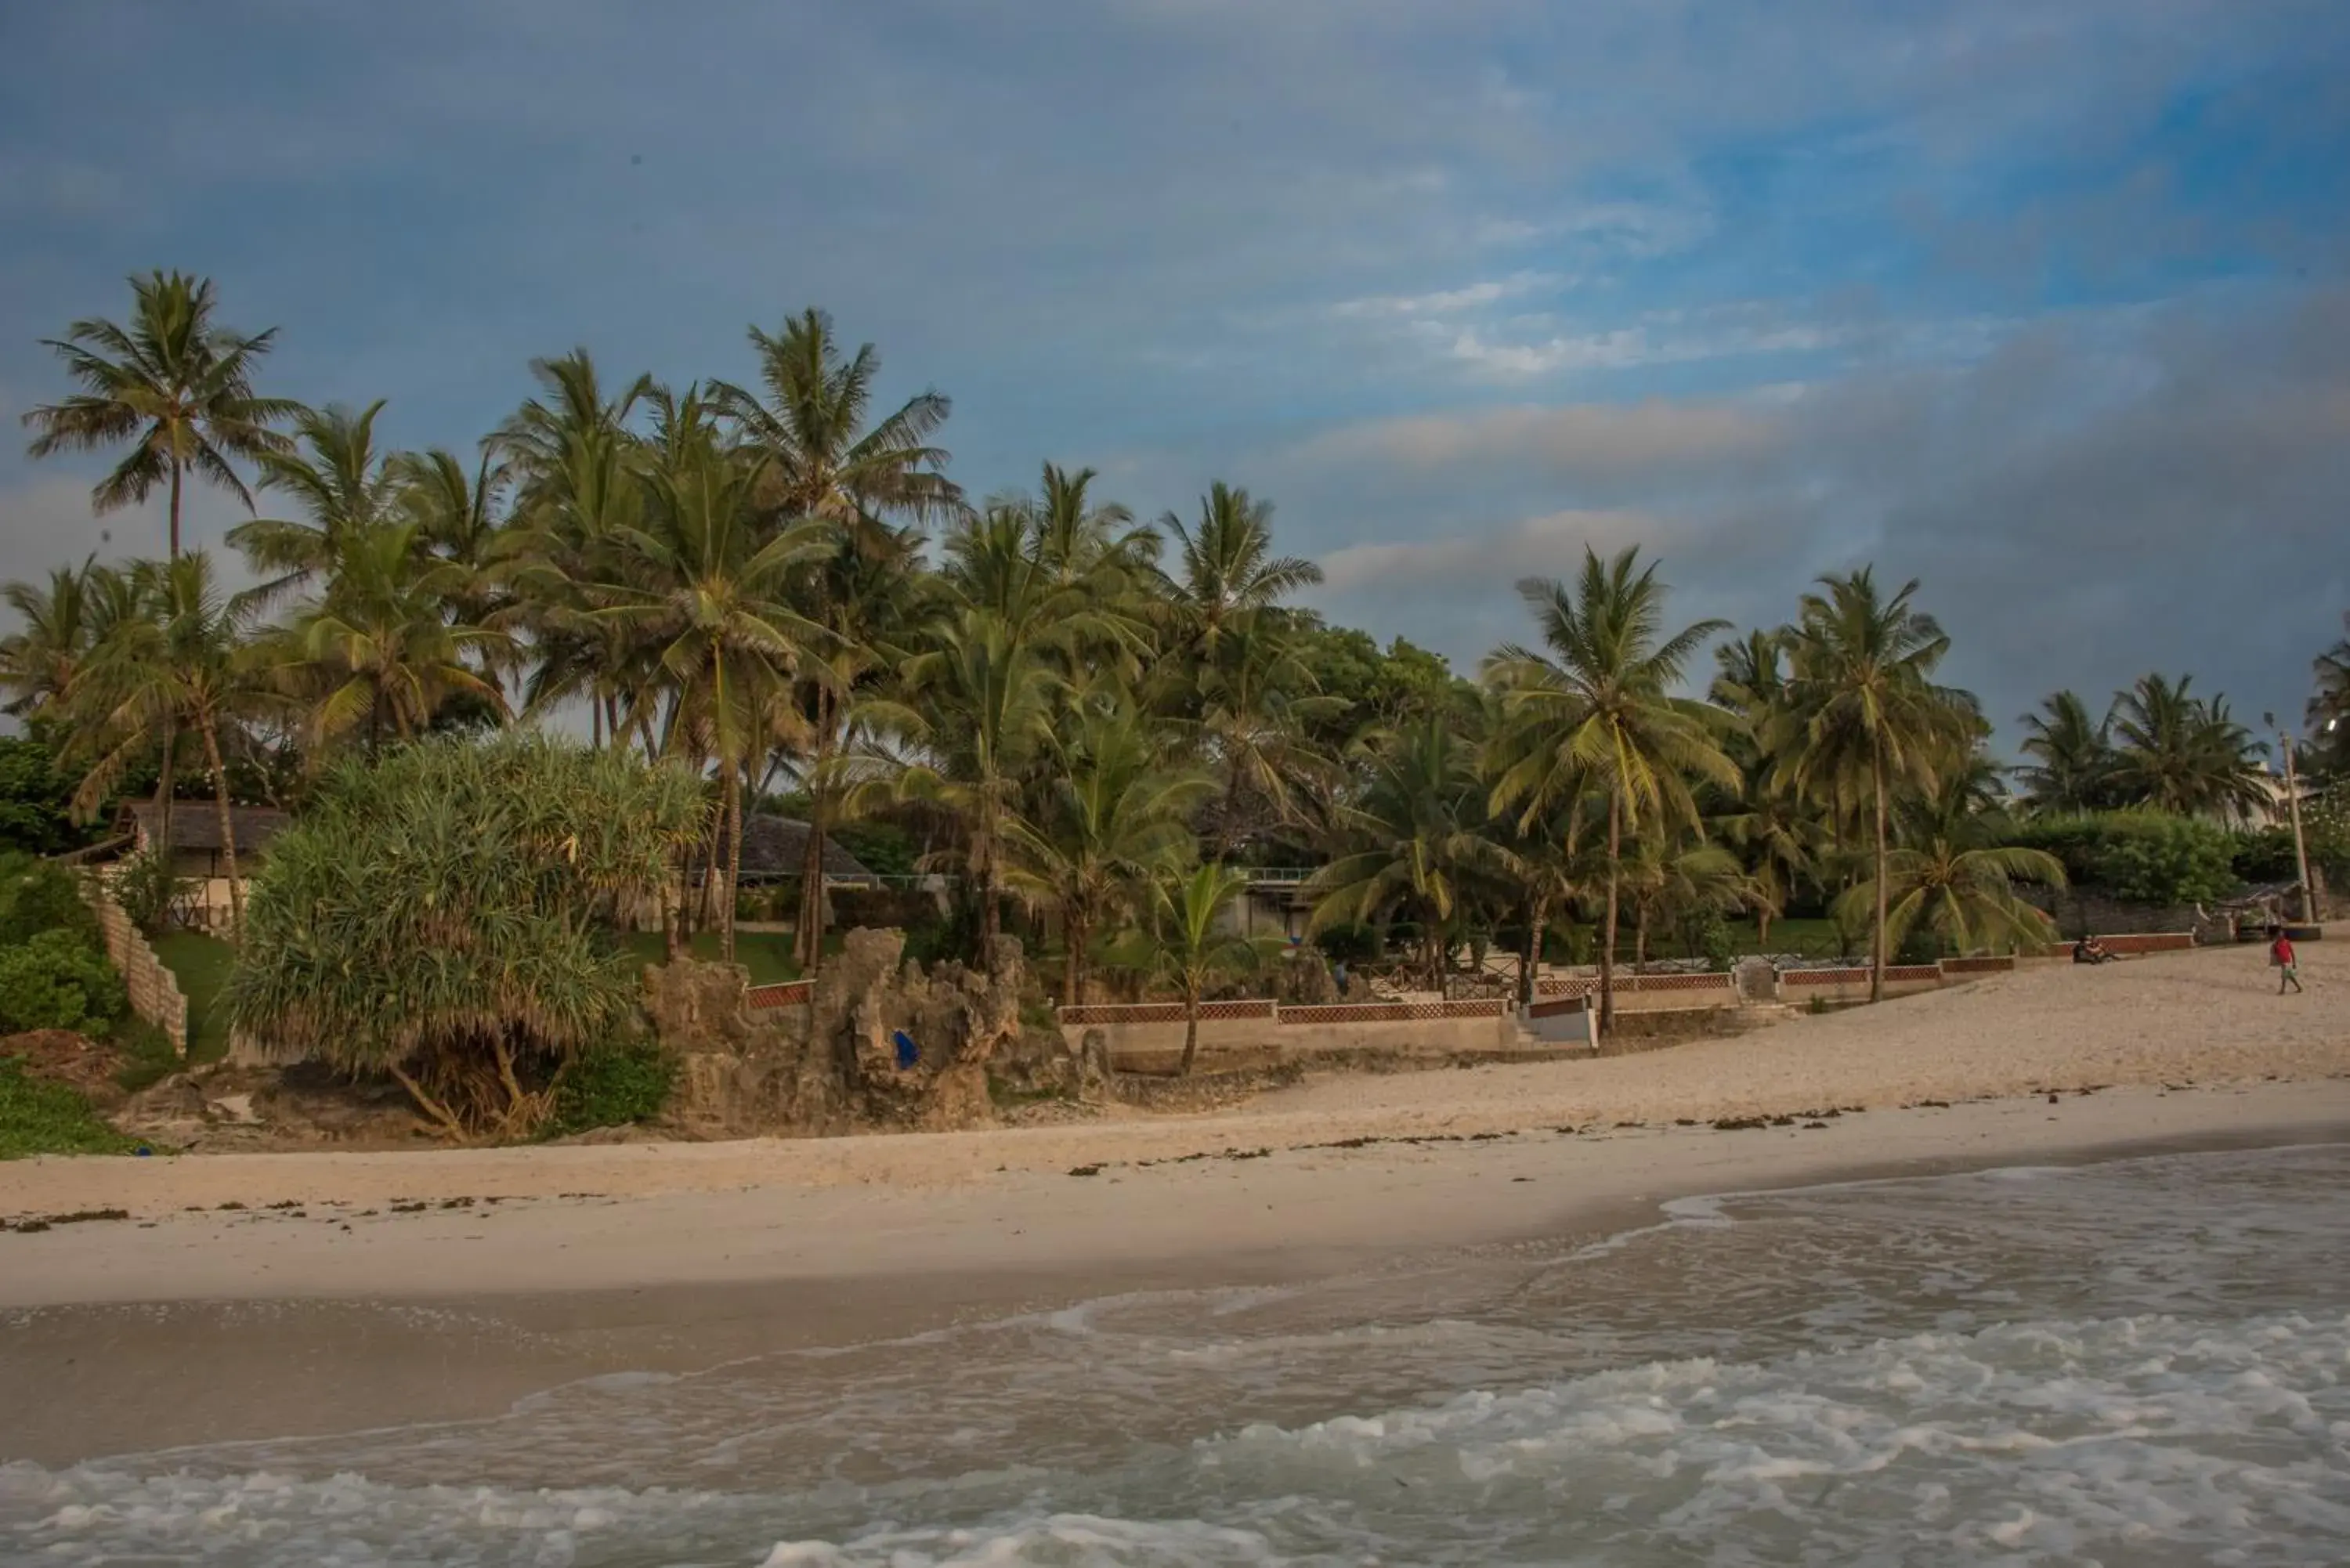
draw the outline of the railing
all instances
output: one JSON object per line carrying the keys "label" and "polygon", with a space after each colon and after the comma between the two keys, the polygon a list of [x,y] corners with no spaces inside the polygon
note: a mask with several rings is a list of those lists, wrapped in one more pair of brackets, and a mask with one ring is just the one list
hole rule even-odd
{"label": "railing", "polygon": [[750,1008],[761,1010],[807,1004],[812,1001],[814,983],[812,980],[804,979],[794,981],[753,986],[745,992],[745,1002]]}

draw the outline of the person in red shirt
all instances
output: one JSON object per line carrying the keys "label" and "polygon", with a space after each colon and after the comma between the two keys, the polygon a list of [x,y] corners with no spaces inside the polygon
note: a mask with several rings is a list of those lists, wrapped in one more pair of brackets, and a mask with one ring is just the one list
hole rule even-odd
{"label": "person in red shirt", "polygon": [[2288,989],[2297,994],[2304,990],[2298,978],[2296,954],[2293,944],[2283,929],[2280,928],[2275,930],[2270,950],[2272,962],[2280,971],[2280,995],[2285,994]]}

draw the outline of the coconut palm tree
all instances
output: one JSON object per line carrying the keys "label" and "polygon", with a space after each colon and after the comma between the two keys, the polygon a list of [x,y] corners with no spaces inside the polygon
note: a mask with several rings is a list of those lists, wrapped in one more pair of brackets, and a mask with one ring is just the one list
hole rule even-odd
{"label": "coconut palm tree", "polygon": [[2207,701],[2191,694],[2191,677],[2172,681],[2158,673],[2144,676],[2129,690],[2116,694],[2109,722],[2116,742],[2110,776],[2112,786],[2121,800],[2181,815],[2248,815],[2270,803],[2263,772],[2254,758],[2260,748],[2248,731],[2232,720],[2221,697]]}
{"label": "coconut palm tree", "polygon": [[1839,918],[1856,921],[1884,909],[1888,940],[1897,945],[1918,923],[1961,953],[1997,945],[2037,945],[2052,935],[2054,922],[2012,890],[2019,880],[2061,889],[2067,884],[2062,863],[2045,851],[1983,843],[1977,835],[1937,833],[1917,845],[1894,848],[1885,859],[1882,882],[1874,878],[1853,887],[1841,898]]}
{"label": "coconut palm tree", "polygon": [[1066,951],[1062,1002],[1070,1006],[1082,1002],[1089,942],[1148,881],[1153,867],[1191,841],[1184,816],[1213,786],[1199,771],[1170,765],[1162,746],[1129,704],[1097,701],[1082,706],[1046,743],[1042,763],[1046,781],[1041,802],[1004,823],[1005,885],[1033,906],[1055,909],[1061,919]]}
{"label": "coconut palm tree", "polygon": [[951,612],[931,631],[928,646],[903,665],[901,676],[907,700],[895,722],[921,755],[899,768],[892,784],[898,799],[941,805],[955,816],[963,838],[962,865],[980,912],[979,962],[991,970],[997,960],[1005,879],[1004,838],[1030,767],[1051,736],[1066,683],[1037,647],[1016,637],[1011,625],[989,610],[965,606]]}
{"label": "coconut palm tree", "polygon": [[827,633],[789,607],[787,595],[792,574],[825,552],[828,531],[812,521],[774,531],[761,526],[756,502],[764,458],[726,448],[695,389],[662,400],[663,453],[645,475],[641,522],[615,531],[611,543],[616,576],[590,589],[595,617],[622,629],[632,644],[652,651],[671,687],[673,716],[698,724],[708,740],[721,783],[727,867],[721,896],[722,957],[731,963],[735,947],[735,897],[740,876],[742,781],[772,718],[774,695],[795,676],[806,650],[826,644]]}
{"label": "coconut palm tree", "polygon": [[18,617],[19,628],[0,640],[0,685],[10,696],[5,711],[20,718],[37,716],[59,701],[98,637],[99,607],[95,601],[103,580],[113,576],[109,568],[99,566],[92,556],[78,566],[53,568],[46,588],[25,581],[11,581],[0,589],[0,599]]}
{"label": "coconut palm tree", "polygon": [[952,410],[948,397],[928,389],[876,421],[872,417],[881,361],[870,342],[844,358],[830,316],[812,307],[787,320],[774,335],[752,327],[747,335],[758,364],[758,391],[721,380],[710,386],[712,406],[733,424],[738,440],[764,457],[757,501],[770,520],[823,519],[835,528],[833,551],[805,572],[794,597],[802,612],[828,631],[837,663],[809,663],[794,693],[794,706],[806,722],[809,742],[810,821],[804,851],[797,931],[802,964],[811,972],[818,962],[824,914],[823,855],[831,823],[848,797],[833,784],[852,741],[849,717],[856,680],[881,662],[879,652],[860,657],[899,619],[892,601],[902,597],[902,576],[920,545],[910,526],[957,515],[964,506],[961,490],[943,475],[950,455],[931,441]]}
{"label": "coconut palm tree", "polygon": [[1255,964],[1256,950],[1242,939],[1224,935],[1218,928],[1224,910],[1247,889],[1248,874],[1211,861],[1189,867],[1178,859],[1162,864],[1150,884],[1152,898],[1151,932],[1156,972],[1180,992],[1187,1031],[1178,1073],[1188,1077],[1196,1062],[1199,1017],[1203,993],[1221,975]]}
{"label": "coconut palm tree", "polygon": [[2112,742],[2112,719],[2094,720],[2081,698],[2067,689],[2044,698],[2039,711],[2022,718],[2026,734],[2019,748],[2032,761],[2017,772],[2031,809],[2042,812],[2086,812],[2108,805],[2116,760]]}
{"label": "coconut palm tree", "polygon": [[1218,481],[1201,500],[1198,524],[1189,526],[1171,510],[1162,516],[1159,527],[1176,542],[1177,560],[1168,586],[1176,637],[1203,660],[1214,662],[1226,637],[1298,590],[1322,582],[1322,569],[1307,559],[1273,555],[1272,503],[1253,500],[1247,492]]}
{"label": "coconut palm tree", "polygon": [[1588,547],[1575,584],[1528,578],[1518,588],[1535,618],[1547,654],[1507,644],[1487,660],[1487,678],[1502,694],[1507,722],[1524,731],[1518,759],[1495,781],[1493,810],[1540,811],[1578,784],[1595,786],[1607,798],[1607,883],[1600,958],[1601,1028],[1614,1023],[1613,970],[1621,902],[1622,845],[1625,833],[1698,822],[1694,780],[1737,788],[1740,772],[1721,747],[1701,705],[1671,693],[1698,649],[1723,623],[1700,621],[1668,637],[1663,628],[1664,587],[1631,547],[1605,562]]}
{"label": "coconut palm tree", "polygon": [[1623,864],[1624,889],[1634,909],[1636,962],[1646,963],[1651,931],[1672,924],[1735,912],[1752,904],[1756,888],[1736,856],[1720,846],[1691,842],[1665,832],[1648,831],[1636,836]]}
{"label": "coconut palm tree", "polygon": [[1477,751],[1445,715],[1431,713],[1399,731],[1372,733],[1358,744],[1357,759],[1368,769],[1357,798],[1338,807],[1334,824],[1336,855],[1307,881],[1303,891],[1315,900],[1309,926],[1315,931],[1400,915],[1417,924],[1431,989],[1446,987],[1445,957],[1452,930],[1477,878],[1500,873],[1506,858],[1488,834],[1487,789],[1477,770]]}
{"label": "coconut palm tree", "polygon": [[376,755],[387,731],[404,742],[430,730],[445,704],[461,698],[475,700],[503,714],[504,695],[487,673],[512,648],[504,632],[463,621],[454,607],[469,591],[473,576],[461,565],[432,556],[413,523],[384,523],[340,536],[333,572],[314,597],[296,607],[276,649],[281,670],[307,705],[310,745],[320,749],[356,732],[363,732],[369,755]]}
{"label": "coconut palm tree", "polygon": [[1794,788],[1866,801],[1873,832],[1871,1001],[1880,1000],[1889,949],[1888,905],[1891,890],[1889,823],[1896,791],[1908,785],[1929,791],[1970,735],[1975,717],[1959,693],[1934,684],[1932,677],[1950,643],[1933,618],[1914,608],[1915,580],[1887,597],[1866,567],[1846,576],[1820,578],[1820,592],[1804,595],[1798,622],[1791,631],[1793,666],[1789,704],[1773,739]]}
{"label": "coconut palm tree", "polygon": [[[244,893],[238,869],[231,787],[222,740],[241,721],[276,706],[282,700],[249,637],[255,605],[249,598],[222,592],[206,553],[198,550],[163,563],[140,562],[130,576],[143,612],[122,619],[96,646],[74,675],[66,701],[82,719],[68,745],[67,759],[84,767],[74,805],[87,814],[110,794],[126,770],[157,745],[186,732],[199,737],[213,784],[234,930],[243,928]],[[165,817],[161,852],[169,856],[171,841]]]}
{"label": "coconut palm tree", "polygon": [[129,327],[100,318],[77,320],[63,338],[42,341],[63,360],[78,390],[59,403],[38,406],[23,416],[24,425],[39,432],[26,450],[36,460],[61,452],[94,452],[130,442],[131,449],[92,491],[93,510],[100,515],[145,500],[161,485],[168,490],[168,553],[181,554],[182,488],[190,472],[227,490],[250,509],[251,495],[231,460],[255,461],[281,449],[285,441],[270,427],[298,411],[299,404],[255,393],[253,373],[275,340],[275,327],[247,337],[213,323],[216,296],[211,280],[160,271],[130,279],[134,304]]}
{"label": "coconut palm tree", "polygon": [[381,399],[357,411],[338,406],[301,410],[293,422],[297,449],[260,454],[260,490],[287,494],[303,516],[292,519],[255,518],[231,528],[226,538],[265,577],[261,592],[267,598],[330,572],[346,545],[395,517],[403,476],[390,455],[378,450],[373,440],[374,421],[385,405]]}

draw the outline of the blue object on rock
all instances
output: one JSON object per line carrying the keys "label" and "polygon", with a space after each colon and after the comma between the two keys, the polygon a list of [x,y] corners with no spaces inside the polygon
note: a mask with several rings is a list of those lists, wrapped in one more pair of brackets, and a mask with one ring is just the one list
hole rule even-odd
{"label": "blue object on rock", "polygon": [[919,1060],[919,1048],[915,1041],[902,1030],[893,1033],[897,1067],[902,1070],[915,1066]]}

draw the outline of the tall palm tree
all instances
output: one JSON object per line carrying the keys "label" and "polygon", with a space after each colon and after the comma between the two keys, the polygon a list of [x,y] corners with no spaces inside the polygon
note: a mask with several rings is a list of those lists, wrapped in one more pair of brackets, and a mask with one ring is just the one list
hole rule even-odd
{"label": "tall palm tree", "polygon": [[2112,718],[2094,719],[2080,696],[2067,689],[2045,697],[2039,711],[2022,719],[2026,732],[2019,749],[2032,761],[2018,772],[2030,807],[2040,812],[2084,812],[2107,805],[2116,761],[2112,744]]}
{"label": "tall palm tree", "polygon": [[1889,947],[1889,822],[1895,791],[1905,784],[1929,790],[1971,736],[1975,717],[1961,695],[1935,684],[1932,678],[1950,643],[1934,619],[1913,607],[1914,579],[1887,597],[1866,567],[1846,576],[1820,578],[1821,591],[1804,596],[1792,637],[1793,666],[1790,703],[1774,739],[1794,788],[1859,794],[1869,805],[1873,837],[1871,1002],[1881,1000]]}
{"label": "tall palm tree", "polygon": [[255,461],[284,445],[271,426],[299,410],[291,400],[257,396],[253,373],[274,342],[275,327],[247,337],[213,323],[216,294],[209,279],[158,271],[130,279],[134,305],[128,328],[100,317],[74,321],[63,339],[45,339],[80,389],[58,403],[36,407],[22,421],[38,433],[26,450],[36,460],[59,452],[88,452],[131,443],[131,449],[92,491],[93,510],[100,515],[147,499],[160,484],[168,490],[168,544],[171,556],[181,555],[182,486],[189,472],[227,489],[250,509],[251,496],[231,460]]}
{"label": "tall palm tree", "polygon": [[2172,681],[2158,673],[2144,676],[2128,691],[2117,693],[2109,721],[2116,744],[2110,776],[2114,791],[2126,801],[2182,815],[2246,815],[2269,804],[2262,769],[2253,759],[2259,748],[2250,732],[2230,717],[2223,698],[2206,701],[2191,694],[2191,677]]}
{"label": "tall palm tree", "polygon": [[957,816],[964,840],[963,865],[981,912],[980,964],[993,969],[999,949],[1004,877],[1003,842],[1027,769],[1051,733],[1066,683],[1037,647],[1018,638],[1001,618],[983,608],[964,607],[934,628],[927,648],[906,663],[900,674],[910,701],[899,723],[925,756],[901,769],[894,784],[899,798],[941,805]]}
{"label": "tall palm tree", "polygon": [[1180,990],[1185,1011],[1186,1036],[1178,1073],[1188,1077],[1196,1063],[1199,1016],[1204,991],[1222,974],[1255,963],[1255,948],[1218,929],[1222,913],[1248,886],[1247,873],[1211,861],[1189,867],[1178,859],[1162,864],[1150,884],[1153,906],[1151,927],[1156,970]]}
{"label": "tall palm tree", "polygon": [[1737,788],[1740,772],[1719,742],[1701,705],[1673,694],[1691,657],[1723,623],[1700,621],[1668,637],[1664,632],[1664,587],[1633,546],[1605,562],[1588,547],[1575,584],[1528,578],[1518,588],[1535,618],[1547,655],[1507,644],[1488,659],[1487,677],[1501,692],[1509,723],[1525,728],[1530,741],[1492,787],[1493,808],[1537,812],[1550,805],[1563,789],[1587,781],[1607,800],[1607,883],[1600,959],[1601,1028],[1614,1024],[1614,956],[1620,914],[1623,836],[1650,824],[1660,829],[1699,820],[1692,780]]}
{"label": "tall palm tree", "polygon": [[829,784],[848,747],[855,679],[880,663],[878,654],[858,657],[899,619],[892,603],[920,542],[908,526],[958,514],[962,493],[943,474],[950,455],[931,441],[952,410],[948,397],[928,389],[877,421],[872,416],[881,359],[869,342],[845,357],[829,315],[811,307],[788,320],[773,335],[754,327],[747,334],[758,365],[758,391],[723,380],[711,384],[711,404],[734,426],[737,439],[764,457],[757,501],[773,520],[824,519],[835,529],[833,550],[805,571],[794,600],[805,615],[827,629],[834,653],[857,669],[810,663],[794,695],[809,730],[810,819],[805,843],[797,931],[803,966],[813,972],[821,953],[824,847],[833,818],[847,798]]}
{"label": "tall palm tree", "polygon": [[615,534],[616,578],[594,587],[595,615],[624,629],[631,640],[652,650],[673,688],[678,713],[702,726],[719,773],[728,861],[721,897],[722,957],[731,963],[735,951],[735,903],[741,867],[743,779],[771,714],[770,699],[795,676],[806,650],[827,641],[826,631],[790,608],[785,597],[793,572],[822,553],[827,541],[821,525],[806,522],[772,533],[760,527],[755,503],[763,461],[722,446],[697,395],[691,389],[666,408],[663,423],[671,434],[664,458],[646,474],[642,521]]}
{"label": "tall palm tree", "polygon": [[1169,764],[1161,747],[1130,705],[1098,702],[1087,705],[1045,745],[1046,788],[1037,807],[1009,818],[1005,825],[1006,884],[1033,905],[1053,908],[1061,917],[1066,949],[1063,1004],[1081,1002],[1090,941],[1149,879],[1152,867],[1191,842],[1184,815],[1213,787],[1201,773]]}
{"label": "tall palm tree", "polygon": [[[112,628],[74,676],[68,701],[87,721],[68,746],[68,756],[85,765],[74,804],[87,813],[109,795],[127,767],[158,743],[187,731],[199,736],[213,783],[234,931],[242,929],[244,904],[238,868],[230,781],[221,737],[237,722],[276,704],[280,699],[249,638],[253,602],[221,591],[206,553],[198,550],[163,563],[140,562],[131,576],[145,613],[127,618]],[[161,853],[172,852],[167,816],[163,822]]]}

